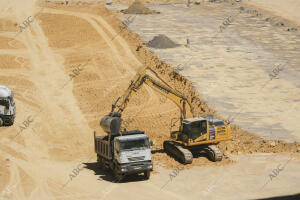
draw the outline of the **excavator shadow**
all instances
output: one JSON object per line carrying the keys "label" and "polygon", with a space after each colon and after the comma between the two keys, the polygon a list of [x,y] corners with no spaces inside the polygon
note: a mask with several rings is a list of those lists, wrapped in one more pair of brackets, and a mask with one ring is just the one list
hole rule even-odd
{"label": "excavator shadow", "polygon": [[82,163],[86,166],[84,168],[94,171],[95,175],[99,175],[99,181],[106,181],[114,183],[119,183],[134,182],[145,181],[144,177],[142,174],[140,175],[135,174],[131,175],[127,175],[122,179],[123,180],[118,182],[115,178],[112,171],[110,170],[101,169],[99,166],[100,165],[96,162],[91,162],[93,163]]}
{"label": "excavator shadow", "polygon": [[[191,152],[193,156],[193,158],[205,158],[210,161],[214,162],[213,158],[212,160],[208,153],[204,152],[192,151]],[[157,149],[151,150],[151,154],[153,154],[153,155],[157,153],[166,153],[164,149],[163,148],[161,149]],[[173,157],[167,153],[167,155],[171,157],[178,162],[182,164],[186,164],[184,163],[178,159]]]}
{"label": "excavator shadow", "polygon": [[205,158],[210,161],[214,162],[207,153],[192,152],[193,156],[193,158]]}

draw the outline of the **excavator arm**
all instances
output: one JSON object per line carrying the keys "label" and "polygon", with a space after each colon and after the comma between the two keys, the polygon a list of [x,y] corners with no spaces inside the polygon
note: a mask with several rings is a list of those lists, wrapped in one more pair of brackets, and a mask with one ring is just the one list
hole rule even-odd
{"label": "excavator arm", "polygon": [[[177,105],[181,112],[180,117],[181,121],[186,118],[187,112],[188,110],[192,115],[193,113],[191,107],[185,96],[183,94],[176,90],[171,87],[160,78],[154,71],[147,67],[143,67],[136,75],[125,92],[123,96],[119,97],[116,101],[112,106],[112,112],[122,113],[126,107],[129,101],[136,93],[141,87],[144,83],[150,87],[154,90],[166,97],[172,101]],[[154,79],[150,76],[146,74],[147,69],[153,72],[155,75],[160,81],[158,81]]]}

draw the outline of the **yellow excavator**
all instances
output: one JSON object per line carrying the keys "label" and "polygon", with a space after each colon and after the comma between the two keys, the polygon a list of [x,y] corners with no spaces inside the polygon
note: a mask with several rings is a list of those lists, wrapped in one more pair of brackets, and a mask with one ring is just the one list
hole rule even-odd
{"label": "yellow excavator", "polygon": [[[163,145],[165,152],[180,162],[184,164],[192,163],[193,155],[202,154],[206,154],[211,161],[218,161],[222,160],[222,151],[215,145],[222,141],[230,139],[230,126],[223,121],[215,118],[211,115],[206,115],[199,117],[195,117],[191,105],[183,94],[169,86],[166,82],[159,77],[157,73],[150,68],[146,67],[142,67],[138,72],[123,95],[116,100],[112,106],[112,111],[104,117],[108,120],[110,116],[112,119],[121,118],[121,115],[131,99],[141,87],[144,83],[149,86],[154,90],[163,95],[175,103],[180,108],[180,125],[179,130],[171,131],[170,140],[164,141]],[[147,72],[148,69],[155,75],[156,79],[152,78]],[[191,118],[187,118],[187,114],[194,115]],[[113,129],[113,123],[109,126]]]}

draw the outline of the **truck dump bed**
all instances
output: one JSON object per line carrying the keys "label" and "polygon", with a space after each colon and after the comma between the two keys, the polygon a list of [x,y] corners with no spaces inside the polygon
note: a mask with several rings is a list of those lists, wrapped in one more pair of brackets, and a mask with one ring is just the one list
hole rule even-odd
{"label": "truck dump bed", "polygon": [[94,133],[95,152],[99,155],[100,155],[107,159],[112,159],[112,153],[111,151],[110,144],[108,144],[112,141],[108,141],[108,136],[96,136],[96,133]]}

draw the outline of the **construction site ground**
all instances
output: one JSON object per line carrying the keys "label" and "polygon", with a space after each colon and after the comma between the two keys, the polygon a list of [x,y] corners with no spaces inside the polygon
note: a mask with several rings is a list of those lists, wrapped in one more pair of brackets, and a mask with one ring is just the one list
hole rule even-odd
{"label": "construction site ground", "polygon": [[[297,1],[261,1],[258,5],[254,1],[242,3],[228,2],[215,3],[203,2],[198,6],[187,7],[184,3],[172,4],[168,1],[162,1],[165,5],[150,4],[145,6],[158,12],[150,15],[125,15],[118,10],[127,8],[130,4],[116,3],[106,6],[104,1],[69,1],[65,1],[1,0],[0,6],[0,83],[14,90],[17,109],[17,114],[14,126],[0,128],[0,200],[99,199],[254,199],[299,194],[300,166],[299,123],[299,51],[300,37]],[[204,157],[194,158],[193,164],[183,166],[163,152],[162,142],[169,138],[171,119],[179,116],[179,111],[173,103],[146,87],[140,90],[123,113],[124,125],[128,129],[142,129],[154,141],[153,154],[154,170],[149,181],[141,177],[130,176],[119,184],[110,173],[99,169],[94,151],[93,132],[104,135],[99,125],[100,118],[109,112],[113,101],[124,92],[135,73],[142,65],[147,65],[157,72],[168,84],[184,93],[195,108],[196,114],[212,114],[232,122],[232,140],[219,144],[224,154],[224,160],[213,164]],[[146,46],[147,41],[160,34],[164,34],[181,46],[170,49],[151,49]],[[219,27],[231,14],[230,25],[217,34]],[[274,79],[269,78],[275,67],[281,69]],[[191,45],[185,45],[188,37]],[[280,2],[290,5],[281,6]]]}

